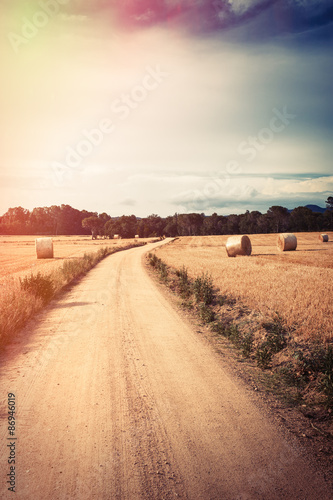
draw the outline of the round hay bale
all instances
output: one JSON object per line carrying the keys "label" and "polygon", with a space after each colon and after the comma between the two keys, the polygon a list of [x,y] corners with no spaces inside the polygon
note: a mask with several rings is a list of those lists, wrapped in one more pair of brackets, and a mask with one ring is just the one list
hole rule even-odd
{"label": "round hay bale", "polygon": [[36,238],[35,243],[37,259],[46,259],[53,258],[54,254],[53,253],[53,242],[52,238]]}
{"label": "round hay bale", "polygon": [[252,247],[250,239],[247,235],[238,235],[229,237],[226,243],[226,249],[228,257],[236,257],[237,255],[246,256],[250,256],[252,251]]}
{"label": "round hay bale", "polygon": [[277,242],[277,246],[278,250],[283,251],[291,251],[296,250],[297,246],[297,239],[295,235],[291,233],[280,233],[278,237]]}
{"label": "round hay bale", "polygon": [[319,238],[322,242],[328,242],[329,240],[329,238],[327,234],[321,234],[320,233]]}

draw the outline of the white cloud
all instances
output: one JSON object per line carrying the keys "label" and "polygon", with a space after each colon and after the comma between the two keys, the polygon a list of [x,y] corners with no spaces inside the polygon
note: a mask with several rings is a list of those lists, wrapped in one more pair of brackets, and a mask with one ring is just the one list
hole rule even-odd
{"label": "white cloud", "polygon": [[318,193],[333,192],[333,176],[328,177],[323,177],[314,179],[310,179],[303,181],[297,181],[291,182],[286,185],[281,189],[281,193],[286,193],[290,194],[295,193]]}

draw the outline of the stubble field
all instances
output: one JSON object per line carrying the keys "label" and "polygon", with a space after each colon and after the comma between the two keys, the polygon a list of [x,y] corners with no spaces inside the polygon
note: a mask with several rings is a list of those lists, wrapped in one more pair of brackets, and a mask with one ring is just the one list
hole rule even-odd
{"label": "stubble field", "polygon": [[[118,239],[114,240],[104,239],[92,240],[90,236],[57,236],[53,237],[54,254],[54,259],[36,259],[35,244],[35,239],[41,236],[0,236],[0,280],[6,277],[22,277],[28,273],[33,272],[37,272],[48,273],[55,270],[63,264],[64,260],[74,260],[82,257],[86,253],[93,253],[104,247],[113,247],[117,248],[126,246],[130,243],[138,240]],[[140,239],[139,242],[150,241],[151,239]]]}
{"label": "stubble field", "polygon": [[332,306],[333,286],[333,235],[331,231],[328,244],[318,240],[318,233],[296,233],[298,244],[296,251],[280,252],[276,246],[277,234],[250,235],[252,246],[252,256],[246,257],[227,258],[225,244],[228,236],[212,236],[180,237],[173,242],[158,249],[157,255],[170,266],[178,269],[185,265],[191,278],[208,271],[221,294],[230,295],[248,307],[266,316],[278,313],[293,332],[295,337],[328,340],[333,338],[333,310]]}

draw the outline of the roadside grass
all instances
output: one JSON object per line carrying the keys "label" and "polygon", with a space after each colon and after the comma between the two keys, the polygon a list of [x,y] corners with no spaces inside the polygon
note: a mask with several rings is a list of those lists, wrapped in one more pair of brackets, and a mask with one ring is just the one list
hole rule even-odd
{"label": "roadside grass", "polygon": [[161,281],[167,282],[168,275],[168,271],[167,266],[161,259],[156,256],[156,254],[149,253],[148,256],[150,260],[150,265],[156,269],[159,273],[159,278],[160,276]]}
{"label": "roadside grass", "polygon": [[44,276],[39,272],[35,275],[31,274],[31,276],[25,276],[23,280],[20,279],[20,285],[22,290],[27,292],[31,294],[36,298],[40,298],[43,304],[47,304],[53,296],[55,291],[55,287],[50,276]]}
{"label": "roadside grass", "polygon": [[14,338],[15,335],[27,322],[31,318],[44,307],[66,286],[75,280],[83,276],[91,269],[106,257],[114,253],[131,248],[141,246],[145,244],[136,242],[122,247],[102,247],[98,251],[90,253],[85,253],[83,257],[64,261],[60,267],[53,271],[47,274],[43,274],[39,271],[34,274],[26,275],[23,279],[19,278],[10,277],[1,282],[0,295],[0,347]]}
{"label": "roadside grass", "polygon": [[333,409],[333,347],[331,343],[322,344],[319,340],[314,341],[308,340],[296,341],[293,335],[293,325],[287,325],[280,313],[276,312],[263,318],[259,314],[254,314],[238,300],[227,294],[219,294],[219,289],[215,287],[212,277],[206,272],[202,272],[199,276],[190,278],[188,270],[183,264],[179,270],[168,266],[154,253],[148,253],[148,262],[153,269],[159,273],[160,280],[166,284],[181,300],[180,304],[182,308],[197,316],[203,323],[208,326],[216,338],[222,337],[239,352],[240,356],[246,359],[262,373],[261,380],[266,389],[276,395],[284,402],[293,406],[304,404],[314,404],[321,408]]}
{"label": "roadside grass", "polygon": [[202,273],[201,276],[196,277],[193,283],[193,292],[197,303],[203,302],[205,306],[212,304],[214,297],[214,293],[213,284],[211,276],[207,273]]}
{"label": "roadside grass", "polygon": [[179,279],[179,291],[182,298],[186,299],[190,297],[191,293],[191,289],[190,282],[187,270],[185,266],[184,266],[180,269],[175,271],[176,275]]}

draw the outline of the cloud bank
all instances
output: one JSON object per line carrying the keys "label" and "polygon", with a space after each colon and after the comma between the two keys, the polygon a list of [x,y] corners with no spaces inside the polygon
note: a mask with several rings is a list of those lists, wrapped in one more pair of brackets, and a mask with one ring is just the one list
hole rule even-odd
{"label": "cloud bank", "polygon": [[[135,212],[140,217],[156,212],[164,216],[177,212],[188,211],[229,213],[249,209],[265,210],[273,204],[285,204],[289,209],[304,203],[322,204],[332,187],[331,172],[333,116],[332,93],[332,8],[329,1],[300,0],[268,1],[148,0],[119,2],[103,0],[62,0],[57,13],[15,52],[7,36],[0,42],[0,52],[4,68],[0,104],[3,111],[0,120],[3,143],[0,173],[1,186],[0,211],[5,212],[9,206],[21,205],[27,207],[66,203],[76,207],[118,215]],[[25,22],[39,19],[42,1],[32,2],[2,0],[0,7],[0,20],[4,33],[21,33]],[[147,67],[167,75],[157,86],[147,75]],[[75,161],[73,151],[80,154],[80,161]],[[103,128],[103,141],[96,130]],[[66,166],[54,171],[54,164]],[[285,117],[278,121],[276,112]]]}

